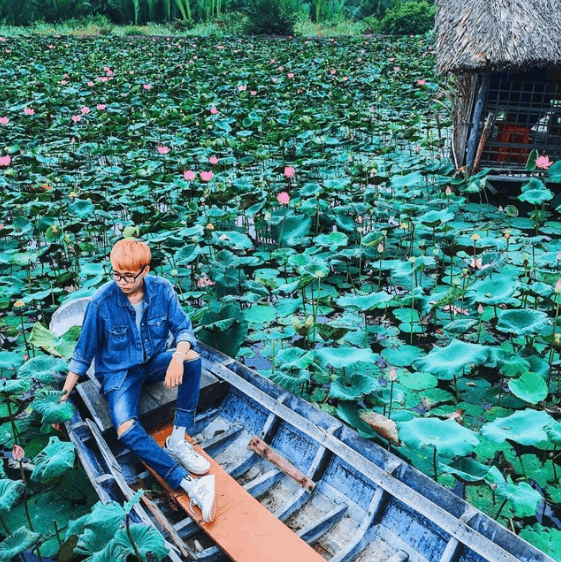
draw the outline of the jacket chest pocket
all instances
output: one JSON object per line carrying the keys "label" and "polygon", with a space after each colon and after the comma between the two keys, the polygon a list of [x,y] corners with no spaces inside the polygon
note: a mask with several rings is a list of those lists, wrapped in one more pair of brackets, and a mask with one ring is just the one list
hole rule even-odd
{"label": "jacket chest pocket", "polygon": [[168,329],[168,324],[165,316],[163,315],[147,319],[147,322],[150,334],[156,338],[163,338],[167,335]]}
{"label": "jacket chest pocket", "polygon": [[116,326],[110,330],[109,337],[109,348],[114,351],[120,351],[124,350],[127,345],[128,341],[128,328],[125,326]]}

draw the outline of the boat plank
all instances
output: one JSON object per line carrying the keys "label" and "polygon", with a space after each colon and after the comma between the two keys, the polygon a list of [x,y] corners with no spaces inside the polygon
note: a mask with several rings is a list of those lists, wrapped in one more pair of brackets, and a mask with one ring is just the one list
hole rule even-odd
{"label": "boat plank", "polygon": [[[216,515],[211,523],[199,522],[201,527],[223,550],[234,562],[293,562],[297,560],[301,562],[319,562],[324,560],[316,551],[304,542],[239,485],[236,481],[199,447],[195,445],[195,449],[211,462],[210,474],[214,474],[217,493]],[[190,503],[188,497],[184,492],[171,489],[154,473],[157,479],[171,493],[186,512],[190,513]],[[157,442],[162,444],[171,432],[171,428],[155,431],[152,435]]]}

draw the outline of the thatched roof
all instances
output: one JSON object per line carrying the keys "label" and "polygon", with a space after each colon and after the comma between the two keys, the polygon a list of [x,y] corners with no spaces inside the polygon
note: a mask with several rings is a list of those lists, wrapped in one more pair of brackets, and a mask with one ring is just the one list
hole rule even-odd
{"label": "thatched roof", "polygon": [[561,66],[561,0],[436,0],[438,11],[436,17],[437,53],[437,70],[442,73],[459,73],[473,71],[526,69],[532,67]]}

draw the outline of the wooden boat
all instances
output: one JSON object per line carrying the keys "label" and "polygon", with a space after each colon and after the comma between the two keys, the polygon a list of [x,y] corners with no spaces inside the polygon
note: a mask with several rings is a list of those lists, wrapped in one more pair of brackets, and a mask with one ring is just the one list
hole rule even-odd
{"label": "wooden boat", "polygon": [[[233,359],[201,344],[200,350],[203,360],[203,379],[197,422],[199,432],[194,438],[220,469],[247,497],[256,498],[275,516],[277,525],[266,523],[270,536],[270,551],[248,558],[244,543],[234,550],[212,540],[212,524],[199,525],[174,504],[174,494],[162,493],[135,506],[133,520],[158,528],[170,547],[169,560],[175,562],[192,559],[202,561],[234,559],[251,561],[282,560],[293,562],[316,559],[333,561],[390,562],[553,562],[549,557],[417,470],[376,444],[362,438],[352,429]],[[108,416],[104,400],[94,377],[78,386],[72,399],[77,408],[75,416],[66,425],[82,464],[101,500],[123,501],[131,497],[138,486],[147,489],[157,488],[153,475],[120,444]],[[145,389],[141,406],[141,420],[145,427],[165,435],[173,414],[174,393],[156,385]],[[60,335],[73,325],[80,325],[88,299],[82,298],[66,303],[53,314],[51,329]],[[294,557],[287,543],[312,545],[305,555]],[[289,539],[283,537],[286,549],[273,542],[280,527],[291,530]],[[229,510],[227,494],[223,506],[218,505],[217,521]],[[239,540],[243,543],[243,528],[239,524]],[[222,491],[217,479],[217,496]],[[266,550],[269,538],[260,546]]]}

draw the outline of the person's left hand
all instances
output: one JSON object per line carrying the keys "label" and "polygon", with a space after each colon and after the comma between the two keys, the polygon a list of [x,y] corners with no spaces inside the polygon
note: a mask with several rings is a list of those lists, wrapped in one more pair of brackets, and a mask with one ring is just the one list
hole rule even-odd
{"label": "person's left hand", "polygon": [[164,385],[169,389],[179,386],[182,382],[184,369],[183,368],[183,360],[173,357],[167,369],[166,376],[164,381]]}

